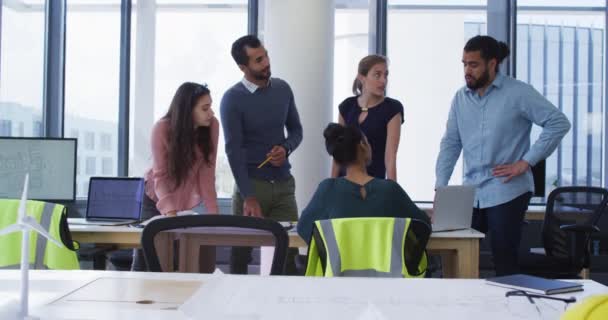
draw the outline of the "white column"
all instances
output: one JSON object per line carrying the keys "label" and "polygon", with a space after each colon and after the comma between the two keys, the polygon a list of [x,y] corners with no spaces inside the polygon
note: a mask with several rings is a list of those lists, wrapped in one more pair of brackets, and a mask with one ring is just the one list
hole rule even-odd
{"label": "white column", "polygon": [[138,1],[135,10],[137,16],[135,28],[136,41],[135,46],[132,50],[134,57],[135,68],[131,78],[134,82],[133,101],[132,107],[133,113],[133,121],[131,125],[131,129],[133,133],[131,143],[132,157],[130,163],[130,175],[137,176],[143,176],[145,172],[151,165],[150,135],[154,121],[154,104],[155,62],[155,50],[156,10],[157,6],[155,0]]}
{"label": "white column", "polygon": [[268,0],[264,1],[263,42],[269,53],[272,72],[273,76],[286,80],[293,90],[297,107],[304,130],[303,141],[290,157],[292,172],[296,180],[296,196],[300,213],[309,201],[320,181],[329,176],[331,161],[325,149],[322,131],[332,119],[333,85],[334,12],[334,0]]}

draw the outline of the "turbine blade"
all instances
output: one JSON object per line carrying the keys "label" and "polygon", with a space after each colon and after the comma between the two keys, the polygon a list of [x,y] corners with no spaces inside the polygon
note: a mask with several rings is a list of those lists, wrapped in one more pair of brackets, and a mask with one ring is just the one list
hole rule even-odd
{"label": "turbine blade", "polygon": [[21,200],[18,209],[18,221],[22,219],[22,218],[26,216],[26,215],[27,193],[29,184],[29,173],[26,173],[25,178],[23,190]]}
{"label": "turbine blade", "polygon": [[0,231],[0,236],[23,230],[23,226],[18,223],[11,225],[1,230]]}
{"label": "turbine blade", "polygon": [[48,233],[33,217],[29,216],[28,217],[27,216],[23,222],[23,223],[26,227],[27,228],[32,229],[37,232],[41,235],[54,243],[60,247],[63,247],[63,244],[59,242]]}

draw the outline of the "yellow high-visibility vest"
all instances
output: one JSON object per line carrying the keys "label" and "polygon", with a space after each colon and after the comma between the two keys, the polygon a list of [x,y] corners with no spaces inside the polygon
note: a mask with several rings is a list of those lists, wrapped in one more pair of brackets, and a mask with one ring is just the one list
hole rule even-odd
{"label": "yellow high-visibility vest", "polygon": [[[64,247],[60,247],[33,231],[30,234],[30,268],[35,269],[80,269],[79,262],[75,251],[75,242],[72,241],[67,224],[67,217],[66,208],[62,205],[39,201],[29,200],[26,205],[27,214],[37,220],[40,225],[47,230],[54,239],[64,244]],[[14,232],[0,237],[0,269],[19,269],[21,260],[21,232]],[[16,199],[0,199],[0,230],[15,223],[17,219],[20,200]]]}
{"label": "yellow high-visibility vest", "polygon": [[306,276],[323,276],[327,277],[340,276],[385,277],[424,277],[427,267],[426,244],[430,235],[430,227],[423,221],[407,218],[375,217],[373,218],[345,218],[316,221],[313,230],[313,234],[309,247]]}

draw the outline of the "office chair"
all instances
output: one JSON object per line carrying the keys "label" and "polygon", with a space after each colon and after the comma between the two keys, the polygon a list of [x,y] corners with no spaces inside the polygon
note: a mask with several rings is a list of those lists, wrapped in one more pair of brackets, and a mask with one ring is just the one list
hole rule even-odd
{"label": "office chair", "polygon": [[578,274],[584,269],[589,269],[590,251],[590,242],[591,234],[600,231],[597,225],[608,203],[608,190],[597,187],[574,186],[572,187],[560,187],[553,190],[548,196],[546,210],[541,233],[544,250],[532,250],[520,257],[520,268],[522,273],[530,274],[550,278],[578,278]]}
{"label": "office chair", "polygon": [[[286,230],[281,224],[275,221],[267,219],[242,216],[222,215],[191,215],[187,216],[181,216],[158,219],[152,221],[147,224],[142,233],[141,242],[149,272],[162,272],[158,256],[154,244],[154,238],[159,232],[168,231],[178,231],[182,229],[201,228],[240,228],[254,230],[265,231],[271,233],[274,238],[274,251],[270,273],[270,275],[280,275],[284,274],[286,260],[289,240]],[[218,245],[233,245],[229,241]]]}
{"label": "office chair", "polygon": [[326,277],[343,276],[388,277],[422,277],[426,274],[427,264],[426,247],[432,230],[428,224],[420,220],[407,218],[370,217],[368,218],[342,218],[316,221],[314,226],[308,254],[307,276],[322,276]]}

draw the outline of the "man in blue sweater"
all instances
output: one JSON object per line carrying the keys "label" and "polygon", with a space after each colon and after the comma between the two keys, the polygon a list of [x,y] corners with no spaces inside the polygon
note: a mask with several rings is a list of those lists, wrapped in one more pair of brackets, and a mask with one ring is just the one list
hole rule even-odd
{"label": "man in blue sweater", "polygon": [[[295,181],[290,172],[288,157],[302,141],[302,128],[291,88],[285,81],[277,78],[271,78],[270,64],[268,54],[258,38],[251,34],[238,39],[233,43],[231,53],[233,58],[244,75],[243,79],[227,90],[222,99],[220,107],[221,119],[225,140],[225,149],[236,184],[232,200],[233,214],[268,218],[278,221],[297,221],[298,213],[295,196]],[[231,274],[247,274],[247,265],[251,260],[251,248],[236,248],[232,250],[231,263]],[[293,259],[288,259],[287,272],[294,272]]]}

